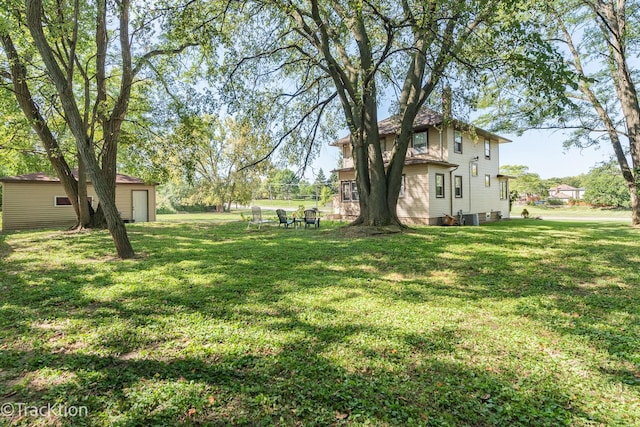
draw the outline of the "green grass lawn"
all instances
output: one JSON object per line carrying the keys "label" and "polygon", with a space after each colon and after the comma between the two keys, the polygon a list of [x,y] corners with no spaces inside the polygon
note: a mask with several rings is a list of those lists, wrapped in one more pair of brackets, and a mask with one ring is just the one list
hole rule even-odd
{"label": "green grass lawn", "polygon": [[73,418],[50,412],[48,416],[0,417],[0,423],[20,425],[164,426],[173,425],[312,425],[555,426],[640,426],[640,230],[618,223],[531,221],[513,220],[477,227],[420,228],[401,234],[363,238],[327,221],[320,230],[286,229],[270,226],[247,232],[245,223],[202,221],[129,224],[130,238],[140,257],[134,260],[117,261],[107,232],[68,234],[51,230],[0,235],[0,405],[86,407],[86,416]]}
{"label": "green grass lawn", "polygon": [[523,209],[527,209],[532,217],[539,216],[543,218],[548,217],[586,218],[608,218],[612,219],[617,218],[623,220],[631,221],[631,209],[596,208],[585,206],[535,206],[513,205],[510,215],[514,218],[519,218]]}

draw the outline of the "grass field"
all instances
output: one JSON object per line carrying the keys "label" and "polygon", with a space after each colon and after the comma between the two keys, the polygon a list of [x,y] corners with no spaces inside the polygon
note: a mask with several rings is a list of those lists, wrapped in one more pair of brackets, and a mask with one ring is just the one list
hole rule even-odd
{"label": "grass field", "polygon": [[[22,425],[160,426],[179,425],[309,425],[558,426],[640,426],[640,231],[621,223],[571,222],[510,220],[479,227],[418,228],[407,233],[366,238],[326,221],[320,230],[287,230],[273,226],[247,231],[245,223],[206,221],[196,217],[192,220],[129,225],[130,238],[139,255],[136,260],[116,261],[107,232],[69,234],[50,230],[0,235],[0,424]],[[35,407],[58,404],[68,408],[87,408],[83,416],[72,417],[53,411],[19,417],[19,404]]]}
{"label": "grass field", "polygon": [[631,211],[627,209],[597,208],[585,206],[535,206],[513,205],[510,215],[514,218],[519,218],[523,209],[527,209],[531,216],[552,217],[581,218],[617,218],[630,221],[631,215]]}

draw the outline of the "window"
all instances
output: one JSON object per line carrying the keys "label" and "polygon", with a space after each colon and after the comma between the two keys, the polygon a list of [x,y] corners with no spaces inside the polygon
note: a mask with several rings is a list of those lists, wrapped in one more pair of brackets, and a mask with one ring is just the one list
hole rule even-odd
{"label": "window", "polygon": [[458,198],[462,198],[463,196],[463,188],[462,190],[463,177],[459,175],[454,176],[455,197]]}
{"label": "window", "polygon": [[350,182],[351,186],[351,200],[353,201],[357,201],[359,200],[359,196],[357,188],[357,184],[356,181],[352,181]]}
{"label": "window", "polygon": [[348,182],[342,182],[342,201],[350,201],[351,199],[350,182],[346,181]]}
{"label": "window", "polygon": [[491,155],[491,144],[489,139],[485,139],[484,142],[484,153],[485,159],[490,159]]}
{"label": "window", "polygon": [[473,162],[471,166],[471,172],[472,176],[477,177],[478,175],[478,164],[477,162]]}
{"label": "window", "polygon": [[427,153],[428,151],[428,135],[426,131],[424,132],[416,133],[413,135],[412,142],[414,153],[418,154]]}
{"label": "window", "polygon": [[508,181],[506,180],[501,180],[500,183],[500,199],[503,200],[507,200],[509,197],[508,185]]}
{"label": "window", "polygon": [[342,191],[342,201],[358,201],[359,199],[357,188],[357,185],[355,181],[343,181],[341,185]]}
{"label": "window", "polygon": [[445,193],[444,174],[436,174],[435,177],[435,183],[436,197],[439,198],[443,198],[445,197]]}
{"label": "window", "polygon": [[399,198],[403,198],[405,194],[406,182],[406,176],[404,173],[402,176],[401,182],[401,186],[399,194]]}
{"label": "window", "polygon": [[[54,201],[54,206],[57,207],[72,206],[71,202],[69,198],[65,196],[55,196]],[[91,206],[92,204],[92,197],[87,197],[87,201]]]}
{"label": "window", "polygon": [[491,181],[490,175],[486,174],[485,177],[485,187],[490,187]]}
{"label": "window", "polygon": [[454,134],[454,152],[457,153],[462,153],[462,141],[463,143],[462,133],[459,131],[455,131]]}

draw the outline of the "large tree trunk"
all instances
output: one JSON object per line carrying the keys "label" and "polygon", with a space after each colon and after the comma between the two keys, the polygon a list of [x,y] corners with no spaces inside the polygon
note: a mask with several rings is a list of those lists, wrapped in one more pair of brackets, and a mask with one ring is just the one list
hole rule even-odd
{"label": "large tree trunk", "polygon": [[88,136],[86,125],[83,121],[75,100],[72,86],[65,77],[46,38],[42,26],[42,5],[41,0],[27,0],[27,25],[34,40],[35,45],[39,52],[56,87],[69,127],[75,138],[79,154],[86,165],[93,185],[102,205],[108,228],[113,239],[119,257],[123,259],[132,258],[135,254],[127,236],[125,225],[119,216],[115,202],[115,192],[111,190],[108,181],[102,171],[96,157],[92,142]]}
{"label": "large tree trunk", "polygon": [[80,211],[79,220],[79,228],[89,227],[91,222],[91,207],[88,201],[87,180],[86,168],[80,156],[78,154],[78,187],[79,213]]}
{"label": "large tree trunk", "polygon": [[[581,89],[588,97],[605,125],[623,176],[629,189],[632,205],[632,214],[631,221],[634,226],[640,226],[640,205],[638,199],[638,168],[640,168],[640,105],[635,84],[631,76],[627,60],[626,41],[627,36],[626,7],[624,2],[585,2],[594,12],[609,48],[609,58],[610,70],[616,91],[624,117],[626,132],[629,142],[629,154],[631,158],[631,166],[628,161],[613,120],[590,88],[586,79],[581,82]],[[581,64],[579,55],[572,41],[571,36],[563,25],[563,30],[574,59],[574,63],[578,72],[584,76],[585,74]]]}

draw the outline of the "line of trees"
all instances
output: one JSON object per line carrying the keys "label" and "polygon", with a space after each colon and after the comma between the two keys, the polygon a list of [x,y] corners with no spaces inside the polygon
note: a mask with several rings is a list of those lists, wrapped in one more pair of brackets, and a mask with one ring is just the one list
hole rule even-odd
{"label": "line of trees", "polygon": [[584,188],[585,192],[582,200],[589,205],[603,207],[631,208],[631,197],[624,179],[620,173],[617,161],[613,159],[609,161],[595,165],[589,172],[578,176],[558,177],[543,179],[536,173],[530,172],[527,166],[521,165],[504,165],[500,167],[501,173],[517,178],[510,181],[510,188],[515,200],[531,201],[544,199],[550,195],[549,190],[559,185],[564,184],[577,188]]}

